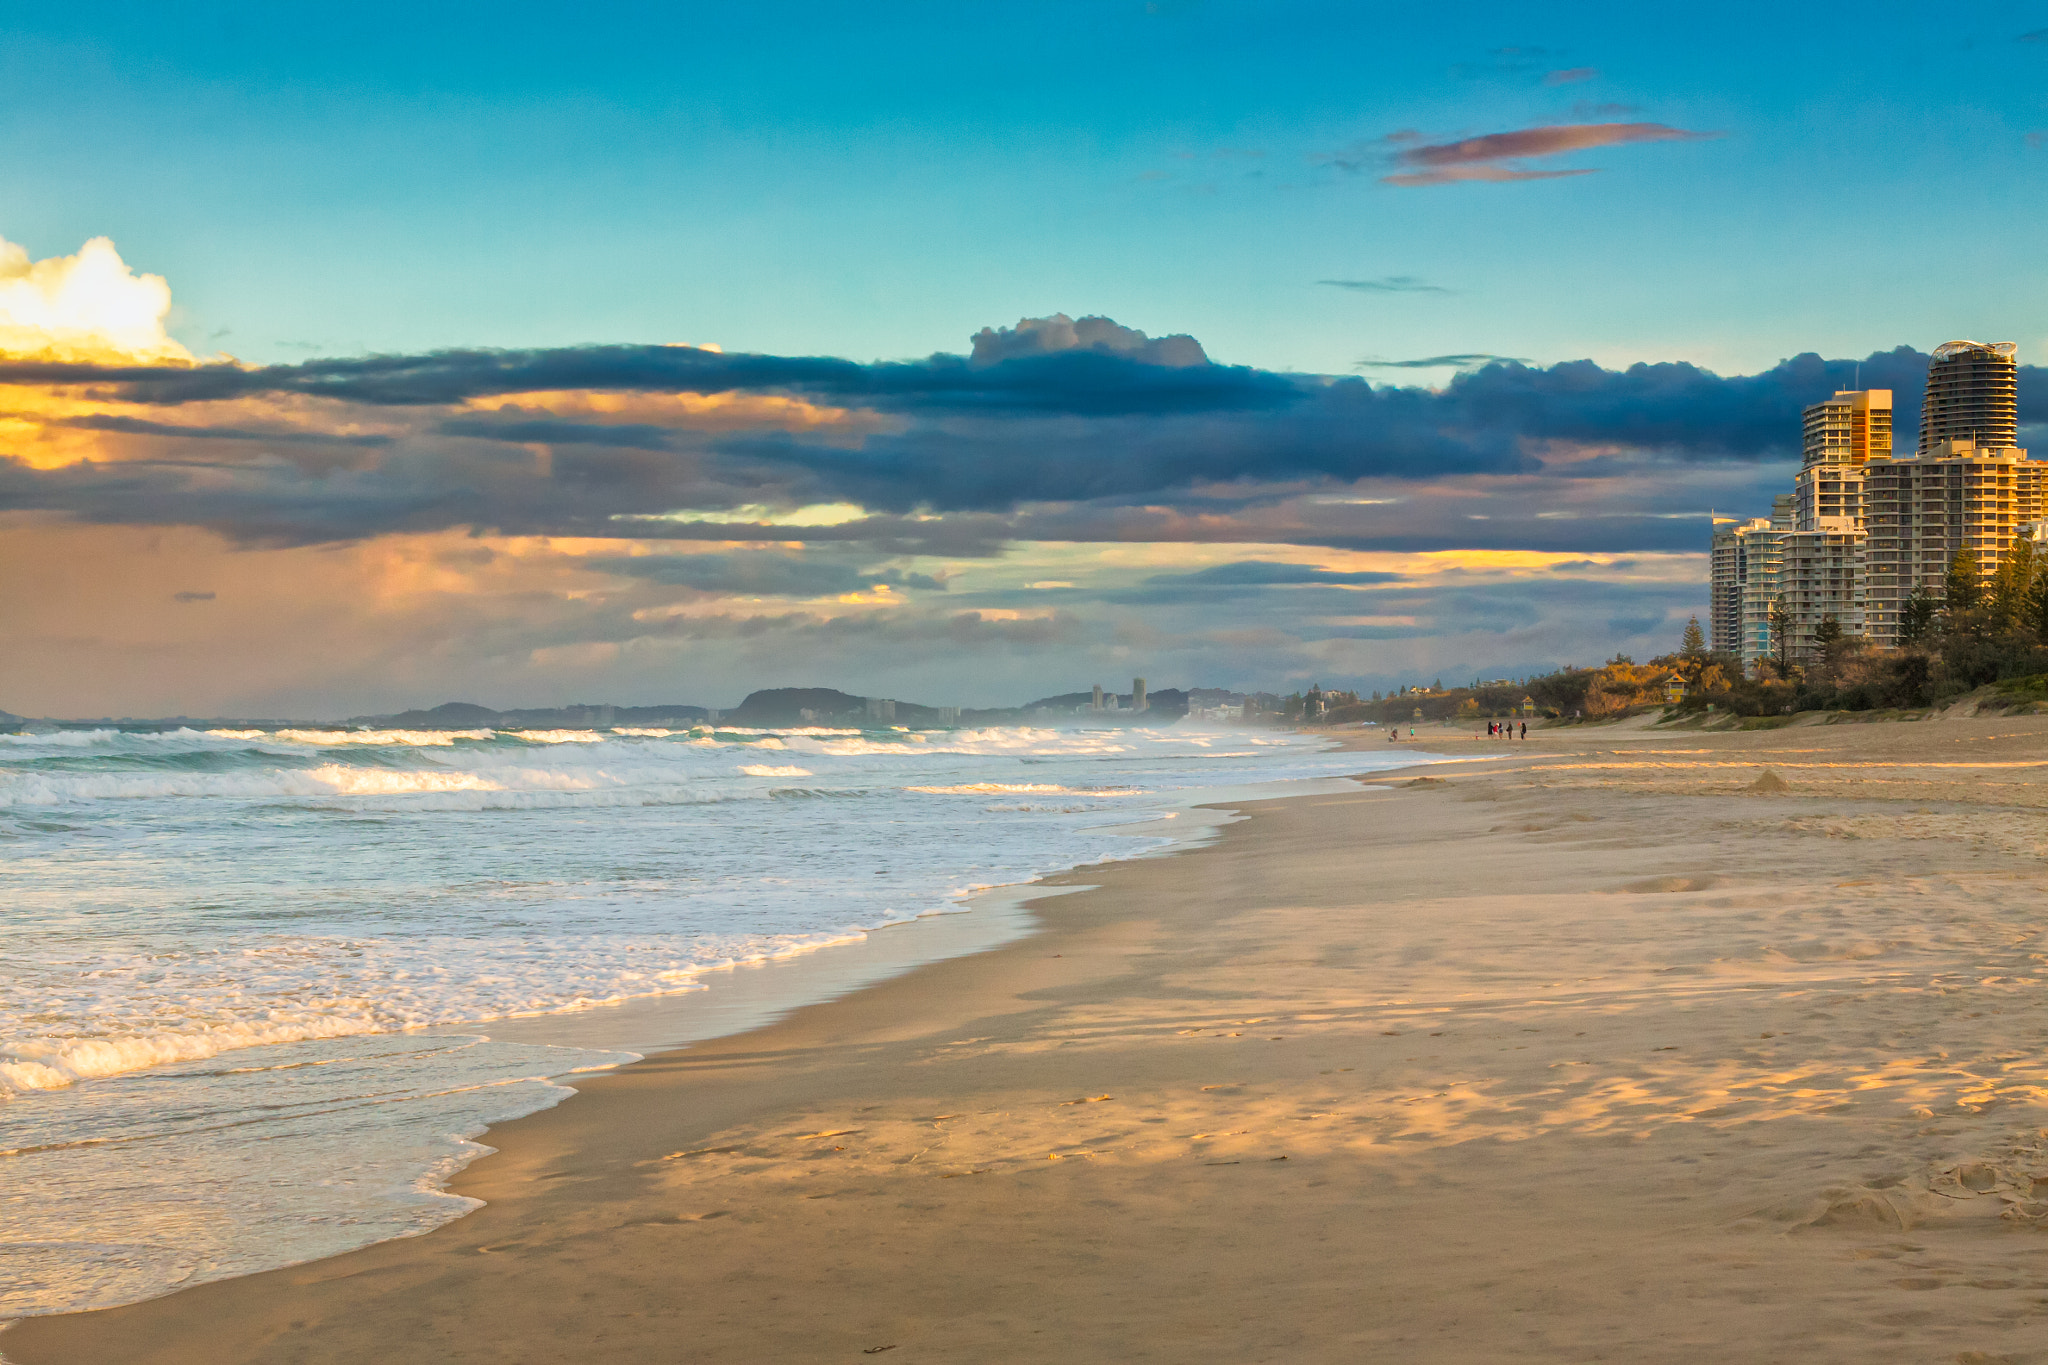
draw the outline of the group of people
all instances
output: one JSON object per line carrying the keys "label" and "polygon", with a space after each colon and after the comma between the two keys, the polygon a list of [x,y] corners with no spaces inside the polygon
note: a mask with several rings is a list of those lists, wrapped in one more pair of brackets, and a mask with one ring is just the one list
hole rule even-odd
{"label": "group of people", "polygon": [[[1519,737],[1516,732],[1516,723],[1512,721],[1489,721],[1487,733],[1489,737],[1503,737],[1510,740],[1527,738],[1528,725],[1526,721],[1521,721]],[[1389,731],[1388,735],[1390,742],[1397,742],[1402,738],[1400,725],[1394,725]],[[1408,738],[1414,739],[1415,731],[1411,725],[1408,732]]]}

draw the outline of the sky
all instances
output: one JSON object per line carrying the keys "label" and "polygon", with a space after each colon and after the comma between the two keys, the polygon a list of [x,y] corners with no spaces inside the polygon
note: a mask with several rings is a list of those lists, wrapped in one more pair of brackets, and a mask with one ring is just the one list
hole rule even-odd
{"label": "sky", "polygon": [[[815,684],[936,704],[1012,704],[1093,684],[1288,689],[1470,680],[1668,650],[1705,599],[1709,514],[1761,514],[1796,460],[1799,407],[1856,384],[1893,386],[1909,434],[1928,350],[1950,338],[2018,341],[2023,362],[2048,354],[2048,258],[2030,248],[2048,189],[2048,1],[1949,13],[1918,6],[1468,6],[1037,0],[1030,4],[612,5],[593,15],[527,5],[70,5],[0,13],[0,708],[27,715],[356,715],[460,698],[503,707],[580,702],[733,704],[753,687]],[[2048,423],[2048,391],[2023,372],[2023,421]]]}

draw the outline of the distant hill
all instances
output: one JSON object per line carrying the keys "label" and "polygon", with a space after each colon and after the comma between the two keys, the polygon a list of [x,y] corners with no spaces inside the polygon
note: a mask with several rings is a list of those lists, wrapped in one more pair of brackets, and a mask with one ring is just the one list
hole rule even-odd
{"label": "distant hill", "polygon": [[602,704],[579,704],[557,708],[528,708],[500,711],[468,702],[451,702],[426,710],[417,709],[391,715],[352,717],[350,723],[379,725],[409,729],[540,728],[579,728],[647,725],[652,726],[702,723],[709,716],[707,708],[683,704],[630,707]]}
{"label": "distant hill", "polygon": [[[868,721],[867,698],[828,688],[772,688],[750,693],[738,707],[722,714],[721,721],[741,725],[776,726],[797,726],[807,724],[858,724]],[[954,718],[954,714],[932,706],[893,699],[893,722],[901,725],[936,724]]]}
{"label": "distant hill", "polygon": [[805,723],[804,710],[812,711],[816,719],[849,719],[865,715],[866,699],[829,688],[772,688],[752,692],[736,707],[721,717],[736,724],[770,726],[799,725]]}
{"label": "distant hill", "polygon": [[[1166,688],[1147,692],[1147,711],[1139,713],[1092,713],[1129,723],[1141,715],[1148,721],[1167,720],[1186,715],[1191,694],[1181,689]],[[1094,692],[1090,691],[1062,694],[1037,700],[1005,713],[987,712],[973,713],[976,718],[994,719],[999,714],[1028,717],[1041,707],[1057,713],[1073,713],[1079,708],[1092,706]],[[1105,692],[1105,700],[1126,706],[1130,703],[1130,694]]]}

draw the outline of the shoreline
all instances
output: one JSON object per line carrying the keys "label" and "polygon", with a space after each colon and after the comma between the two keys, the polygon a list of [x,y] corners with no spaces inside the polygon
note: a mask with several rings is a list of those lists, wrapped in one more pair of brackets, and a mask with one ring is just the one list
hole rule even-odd
{"label": "shoreline", "polygon": [[[929,963],[989,950],[1036,932],[1029,902],[1082,889],[1086,881],[1054,888],[1046,882],[1100,866],[1165,856],[1212,839],[1217,828],[1238,818],[1211,798],[1269,798],[1355,788],[1347,777],[1314,777],[1186,789],[1143,816],[1103,825],[1104,844],[1125,847],[1029,881],[996,884],[965,895],[944,909],[896,921],[808,950],[730,964],[701,973],[696,989],[633,998],[604,1006],[405,1030],[405,1038],[470,1040],[485,1043],[615,1054],[612,1064],[586,1065],[535,1076],[558,1096],[444,1136],[454,1146],[409,1188],[467,1202],[459,1188],[465,1168],[492,1153],[489,1136],[513,1123],[571,1099],[594,1078],[637,1063],[638,1059],[758,1029],[798,1009],[834,1000]],[[107,1311],[271,1270],[315,1264],[385,1241],[432,1234],[474,1211],[466,1208],[411,1231],[386,1231],[355,1247],[325,1248],[309,1257],[237,1269],[106,1307],[0,1319],[0,1335],[13,1323]],[[0,1365],[5,1361],[6,1336],[0,1336]]]}
{"label": "shoreline", "polygon": [[[1541,733],[1470,766],[1387,769],[1359,792],[1253,803],[1204,846],[1049,877],[1094,888],[1035,902],[1042,931],[999,948],[929,964],[748,1032],[672,1051],[591,1079],[572,1102],[491,1130],[494,1147],[450,1186],[487,1205],[433,1233],[98,1313],[24,1320],[0,1338],[13,1363],[839,1359],[883,1351],[910,1360],[1318,1359],[1747,1361],[1762,1358],[2031,1360],[2047,1205],[2028,1183],[2048,1174],[2047,995],[2036,909],[2048,884],[2038,812],[2048,805],[2048,722],[2006,720],[1719,735]],[[1766,768],[1791,790],[1747,795]]]}

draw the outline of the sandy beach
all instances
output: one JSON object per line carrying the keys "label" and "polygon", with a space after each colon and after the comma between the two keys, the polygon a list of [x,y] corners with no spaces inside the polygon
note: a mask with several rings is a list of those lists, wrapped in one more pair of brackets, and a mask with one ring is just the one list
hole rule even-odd
{"label": "sandy beach", "polygon": [[1415,748],[1474,761],[1416,769],[1352,793],[1259,803],[1205,847],[1052,879],[1096,888],[1043,900],[1041,932],[996,950],[933,964],[753,1031],[671,1052],[592,1080],[562,1106],[499,1127],[453,1187],[487,1206],[433,1233],[100,1313],[26,1320],[0,1335],[12,1365],[622,1361],[1257,1361],[2048,1361],[2048,1013],[2040,996],[2048,966],[2048,717],[1815,726],[1716,736],[1615,726],[1538,731],[1514,746],[1424,728]]}

